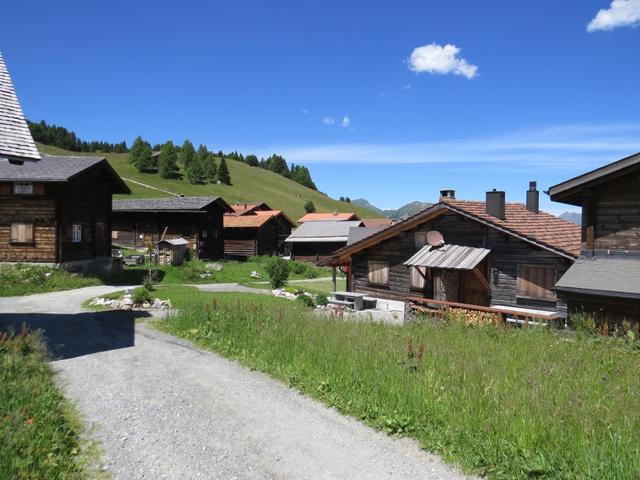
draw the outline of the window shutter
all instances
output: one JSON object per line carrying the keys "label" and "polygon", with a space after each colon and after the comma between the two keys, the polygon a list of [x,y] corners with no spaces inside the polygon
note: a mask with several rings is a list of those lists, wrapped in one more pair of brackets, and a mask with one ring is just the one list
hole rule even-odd
{"label": "window shutter", "polygon": [[[417,267],[413,266],[411,269],[411,284],[412,288],[422,290],[424,289],[426,284],[425,279],[422,275],[427,276],[428,272],[426,267]],[[422,271],[423,275],[420,274],[420,271]]]}
{"label": "window shutter", "polygon": [[11,243],[33,243],[34,239],[34,231],[33,224],[17,223],[11,225]]}
{"label": "window shutter", "polygon": [[555,283],[555,269],[548,267],[544,267],[520,265],[518,268],[518,273],[517,286],[518,296],[547,300],[555,300],[555,294],[552,289]]}
{"label": "window shutter", "polygon": [[388,285],[388,272],[389,268],[388,263],[384,262],[369,262],[369,283],[376,285]]}
{"label": "window shutter", "polygon": [[415,232],[414,237],[415,244],[415,248],[418,250],[425,246],[427,243],[427,232],[426,232],[418,231],[420,232]]}

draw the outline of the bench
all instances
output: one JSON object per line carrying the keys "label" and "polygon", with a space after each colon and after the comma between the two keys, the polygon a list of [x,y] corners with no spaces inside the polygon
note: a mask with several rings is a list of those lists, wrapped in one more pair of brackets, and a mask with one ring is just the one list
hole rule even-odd
{"label": "bench", "polygon": [[355,311],[363,309],[363,302],[365,295],[351,292],[332,292],[332,298],[330,303],[352,307]]}
{"label": "bench", "polygon": [[330,299],[329,302],[330,304],[348,307],[350,308],[354,308],[354,306],[355,306],[353,301],[340,300],[334,299]]}

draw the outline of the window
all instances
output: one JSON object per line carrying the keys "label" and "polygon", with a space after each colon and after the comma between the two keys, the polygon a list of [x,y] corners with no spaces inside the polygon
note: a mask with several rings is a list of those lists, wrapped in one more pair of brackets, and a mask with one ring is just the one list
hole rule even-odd
{"label": "window", "polygon": [[112,240],[117,240],[119,237],[119,231],[112,230],[111,235]]}
{"label": "window", "polygon": [[555,292],[552,289],[555,283],[556,279],[555,269],[548,267],[531,266],[523,265],[518,265],[517,292],[517,296],[522,297],[545,300],[556,300]]}
{"label": "window", "polygon": [[12,243],[29,244],[34,243],[34,228],[33,224],[21,223],[15,223],[11,225],[11,237],[10,242]]}
{"label": "window", "polygon": [[[425,267],[418,267],[412,266],[410,270],[411,270],[411,288],[418,290],[424,290],[427,285],[427,283],[430,279],[430,270]],[[425,276],[427,280],[425,282]]]}
{"label": "window", "polygon": [[15,182],[13,186],[13,188],[14,194],[19,195],[30,195],[34,194],[33,183],[29,182]]}
{"label": "window", "polygon": [[371,261],[368,265],[368,279],[370,284],[384,286],[388,285],[388,276],[389,266],[387,262],[377,262]]}
{"label": "window", "polygon": [[414,240],[415,242],[415,248],[419,250],[427,244],[427,232],[423,232],[421,231],[419,232],[415,232]]}
{"label": "window", "polygon": [[79,224],[73,224],[72,227],[72,242],[75,243],[80,243],[82,240],[82,226]]}

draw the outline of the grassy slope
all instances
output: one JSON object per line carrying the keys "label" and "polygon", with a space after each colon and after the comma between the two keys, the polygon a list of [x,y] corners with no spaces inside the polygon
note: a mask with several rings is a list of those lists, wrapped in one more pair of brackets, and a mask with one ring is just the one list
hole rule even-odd
{"label": "grassy slope", "polygon": [[[163,179],[157,174],[141,173],[127,162],[128,154],[104,154],[112,165],[121,176],[180,194],[191,196],[213,195],[221,196],[227,203],[265,201],[273,208],[283,210],[295,221],[305,213],[303,206],[307,200],[312,200],[318,212],[331,212],[336,210],[344,212],[353,211],[365,218],[377,218],[381,215],[360,206],[338,201],[296,183],[272,172],[255,167],[251,167],[241,162],[226,159],[231,174],[233,185],[192,185],[184,179]],[[155,198],[170,196],[166,193],[142,187],[127,181],[134,197]],[[85,153],[69,152],[56,147],[38,144],[39,151],[53,155],[93,155]]]}

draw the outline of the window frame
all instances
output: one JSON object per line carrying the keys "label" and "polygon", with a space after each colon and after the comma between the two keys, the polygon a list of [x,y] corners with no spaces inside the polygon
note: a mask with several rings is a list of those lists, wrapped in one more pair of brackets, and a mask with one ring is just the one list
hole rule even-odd
{"label": "window frame", "polygon": [[[411,290],[423,292],[427,290],[429,286],[429,284],[432,280],[431,269],[427,267],[410,266],[410,288]],[[418,286],[414,284],[414,278],[418,278],[421,280],[422,286]],[[423,273],[426,278],[422,277],[417,271],[419,269],[423,269]]]}
{"label": "window frame", "polygon": [[[14,222],[10,224],[10,232],[9,245],[35,245],[35,224],[27,222]],[[31,231],[31,238],[28,240],[24,240],[14,239],[14,228],[19,226],[26,226],[30,227]]]}
{"label": "window frame", "polygon": [[423,247],[427,245],[427,231],[415,231],[414,234],[414,247],[418,250],[422,249]]}
{"label": "window frame", "polygon": [[[372,286],[383,287],[388,287],[389,283],[389,271],[390,267],[389,262],[381,261],[373,261],[369,260],[368,263],[368,284]],[[385,283],[372,281],[372,273],[375,271],[380,270],[379,268],[374,270],[372,268],[373,265],[381,265],[383,270],[386,270],[386,275],[385,273],[386,281]]]}
{"label": "window frame", "polygon": [[[553,266],[549,266],[529,264],[517,264],[516,281],[516,297],[520,299],[527,299],[541,301],[553,302],[557,301],[557,296],[553,288],[558,279],[557,269]],[[531,284],[530,276],[526,278],[521,273],[522,269],[536,269],[540,270],[551,271],[551,284],[548,288],[545,286],[537,286],[543,289],[548,293],[542,296],[538,296],[529,292],[524,292],[521,287],[521,279]]]}
{"label": "window frame", "polygon": [[72,224],[71,229],[71,243],[77,244],[78,243],[82,243],[82,225],[80,224]]}
{"label": "window frame", "polygon": [[[34,182],[20,181],[18,182],[13,182],[12,190],[14,195],[27,196],[31,196],[35,194],[35,191]],[[24,187],[30,187],[30,191],[24,192],[20,192],[19,189]]]}

